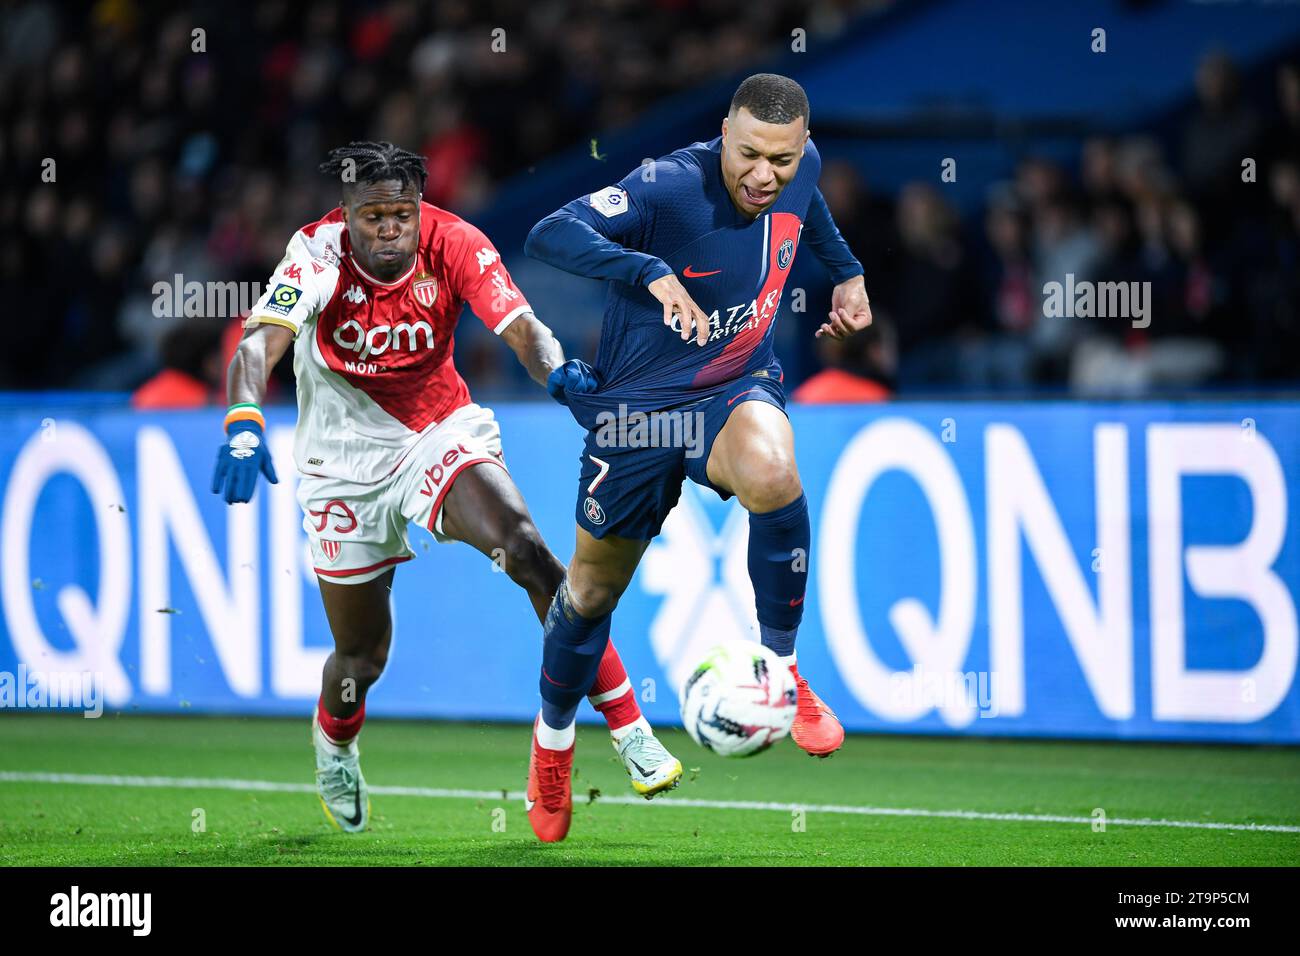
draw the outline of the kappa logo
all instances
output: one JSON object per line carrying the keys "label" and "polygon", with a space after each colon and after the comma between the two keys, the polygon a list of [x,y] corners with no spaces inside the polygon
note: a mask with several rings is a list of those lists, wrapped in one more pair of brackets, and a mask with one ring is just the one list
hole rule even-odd
{"label": "kappa logo", "polygon": [[488,247],[484,247],[475,253],[476,259],[480,269],[480,275],[482,275],[486,269],[499,259],[499,255],[495,250]]}
{"label": "kappa logo", "polygon": [[601,506],[594,497],[589,496],[585,499],[584,506],[584,511],[589,521],[594,525],[603,525],[606,519],[604,511]]}
{"label": "kappa logo", "polygon": [[353,284],[342,296],[343,299],[354,304],[360,304],[368,301],[365,291],[358,284]]}

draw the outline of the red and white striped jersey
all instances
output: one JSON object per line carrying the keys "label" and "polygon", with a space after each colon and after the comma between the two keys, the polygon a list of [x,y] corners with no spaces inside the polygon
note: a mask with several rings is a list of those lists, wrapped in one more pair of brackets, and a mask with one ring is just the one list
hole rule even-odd
{"label": "red and white striped jersey", "polygon": [[395,470],[418,437],[470,401],[469,390],[453,364],[453,333],[465,302],[486,326],[499,334],[530,307],[501,262],[498,252],[480,230],[449,212],[422,201],[419,243],[414,263],[406,274],[389,284],[372,277],[353,259],[340,208],[297,231],[245,325],[277,324],[295,332],[295,368],[299,416],[295,436],[295,461],[301,473],[368,483],[379,481]]}

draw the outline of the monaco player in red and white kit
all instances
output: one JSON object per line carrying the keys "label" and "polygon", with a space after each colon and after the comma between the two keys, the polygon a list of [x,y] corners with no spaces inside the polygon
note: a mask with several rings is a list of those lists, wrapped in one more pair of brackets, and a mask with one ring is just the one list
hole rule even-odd
{"label": "monaco player in red and white kit", "polygon": [[[417,521],[441,542],[462,540],[495,559],[527,593],[540,620],[544,619],[565,569],[544,543],[506,469],[498,424],[491,410],[475,404],[453,361],[453,333],[464,304],[511,347],[534,380],[542,384],[565,359],[559,344],[533,313],[489,240],[478,229],[453,214],[421,201],[426,175],[423,157],[386,143],[354,143],[331,152],[321,171],[341,179],[342,205],[297,232],[245,324],[247,330],[229,367],[227,441],[219,448],[213,489],[231,503],[249,501],[260,473],[275,483],[260,407],[270,370],[293,343],[299,412],[294,445],[299,499],[335,647],[324,668],[321,694],[312,723],[320,798],[329,821],[352,833],[366,828],[369,804],[356,742],[365,714],[365,694],[386,666],[391,634],[389,597],[396,565],[414,557],[407,539],[407,522]],[[683,771],[641,715],[621,661],[611,643],[598,663],[589,699],[603,714],[636,790],[648,798],[677,784]],[[549,811],[530,791],[530,820],[542,840],[562,839],[569,814]]]}

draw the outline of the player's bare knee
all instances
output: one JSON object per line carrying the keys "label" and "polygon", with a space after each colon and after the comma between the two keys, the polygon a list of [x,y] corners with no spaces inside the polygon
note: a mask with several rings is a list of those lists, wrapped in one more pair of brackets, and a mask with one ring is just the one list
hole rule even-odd
{"label": "player's bare knee", "polygon": [[587,618],[599,617],[612,612],[616,606],[623,590],[607,579],[570,573],[568,584],[571,603],[578,613]]}
{"label": "player's bare knee", "polygon": [[389,650],[387,640],[382,645],[371,648],[360,658],[364,661],[364,665],[376,680],[386,668]]}
{"label": "player's bare knee", "polygon": [[389,650],[385,646],[370,648],[360,652],[343,655],[335,654],[335,668],[340,680],[352,679],[358,689],[363,691],[375,683],[382,674],[386,666]]}
{"label": "player's bare knee", "polygon": [[793,462],[781,456],[772,456],[760,459],[744,469],[744,476],[735,490],[742,506],[750,512],[761,513],[776,510],[797,499],[802,492],[801,482]]}

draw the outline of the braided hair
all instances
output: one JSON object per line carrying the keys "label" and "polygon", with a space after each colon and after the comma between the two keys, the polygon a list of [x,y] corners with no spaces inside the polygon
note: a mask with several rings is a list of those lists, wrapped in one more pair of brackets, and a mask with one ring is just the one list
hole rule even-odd
{"label": "braided hair", "polygon": [[418,195],[423,195],[427,177],[426,160],[422,155],[402,149],[389,142],[354,141],[328,152],[326,161],[320,164],[319,172],[336,177],[342,182],[345,192],[358,183],[370,183],[397,180],[405,187],[414,186]]}

